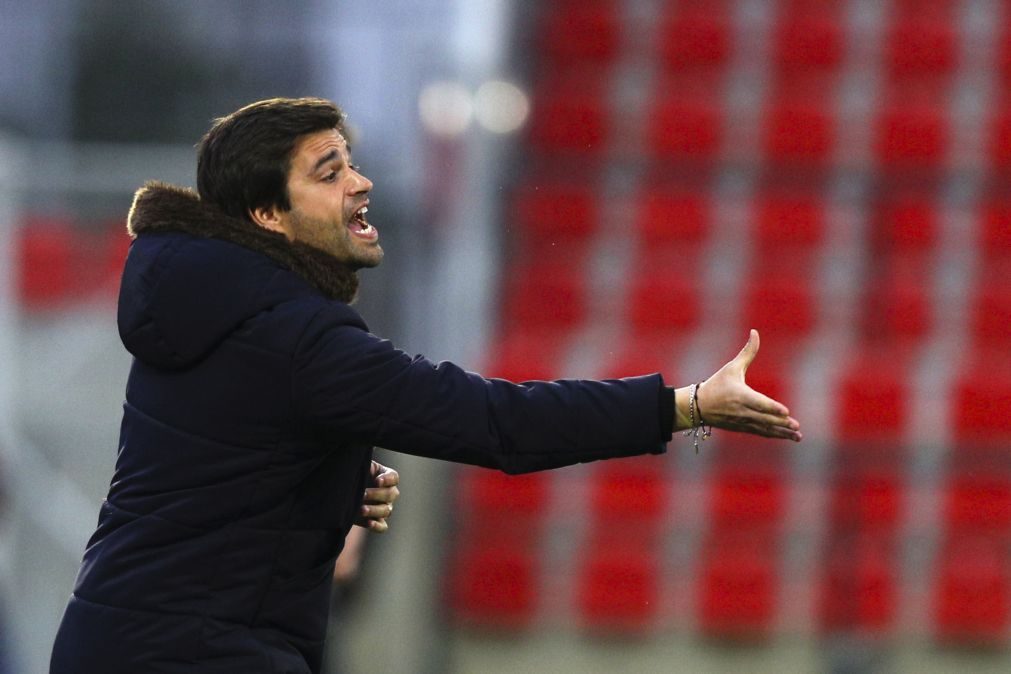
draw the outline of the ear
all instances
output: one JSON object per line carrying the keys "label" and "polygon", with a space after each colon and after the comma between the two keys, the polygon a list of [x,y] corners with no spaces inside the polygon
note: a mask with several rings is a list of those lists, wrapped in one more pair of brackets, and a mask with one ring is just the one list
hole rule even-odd
{"label": "ear", "polygon": [[283,234],[290,239],[291,235],[283,212],[278,209],[274,204],[269,206],[260,206],[249,209],[248,213],[253,222],[265,229]]}

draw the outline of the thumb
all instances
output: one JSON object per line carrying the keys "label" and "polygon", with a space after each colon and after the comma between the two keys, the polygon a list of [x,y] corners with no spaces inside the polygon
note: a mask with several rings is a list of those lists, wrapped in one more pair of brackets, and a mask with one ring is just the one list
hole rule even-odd
{"label": "thumb", "polygon": [[751,328],[748,340],[746,344],[735,358],[733,363],[740,368],[743,376],[759,351],[760,340],[758,331]]}

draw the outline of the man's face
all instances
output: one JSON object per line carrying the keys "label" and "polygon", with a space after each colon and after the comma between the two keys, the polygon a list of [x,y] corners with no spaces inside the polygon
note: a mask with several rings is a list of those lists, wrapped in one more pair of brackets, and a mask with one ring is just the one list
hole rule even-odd
{"label": "man's face", "polygon": [[290,211],[280,213],[281,225],[290,238],[311,245],[328,253],[353,268],[376,267],[383,259],[383,251],[379,244],[377,230],[367,222],[365,213],[372,184],[352,163],[345,138],[335,129],[308,134],[297,141],[288,177],[288,188],[291,206]]}

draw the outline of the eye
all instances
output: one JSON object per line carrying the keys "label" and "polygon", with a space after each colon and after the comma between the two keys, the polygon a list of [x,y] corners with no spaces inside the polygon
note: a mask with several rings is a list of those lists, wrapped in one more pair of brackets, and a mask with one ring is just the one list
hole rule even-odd
{"label": "eye", "polygon": [[352,170],[356,172],[360,172],[361,170],[361,166],[356,164],[350,164],[349,167]]}
{"label": "eye", "polygon": [[335,182],[337,174],[336,171],[331,171],[323,177],[323,182]]}

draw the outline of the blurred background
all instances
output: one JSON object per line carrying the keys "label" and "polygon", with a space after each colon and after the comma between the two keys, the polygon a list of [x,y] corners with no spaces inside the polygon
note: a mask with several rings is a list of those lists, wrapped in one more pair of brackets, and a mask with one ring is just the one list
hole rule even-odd
{"label": "blurred background", "polygon": [[761,330],[762,346],[748,383],[787,403],[805,428],[805,442],[790,446],[718,432],[695,454],[688,439],[675,437],[666,456],[623,460],[516,477],[396,455],[381,456],[401,472],[403,494],[390,534],[368,540],[359,577],[342,589],[333,619],[330,672],[1001,672],[1011,669],[1011,107],[1011,4],[998,0],[402,0],[336,2],[244,0],[0,0],[0,472],[2,476],[0,672],[41,672],[115,461],[123,388],[130,363],[114,325],[118,277],[129,243],[123,224],[134,190],[150,179],[194,185],[196,144],[213,119],[261,97],[313,95],[334,99],[348,111],[357,161],[376,184],[370,209],[388,254],[381,268],[364,272],[360,309],[373,331],[406,349],[507,379],[596,378],[660,371],[677,386],[700,380],[737,353],[752,326]]}

